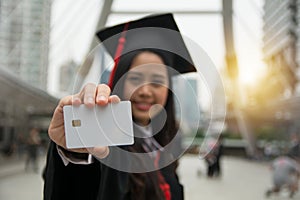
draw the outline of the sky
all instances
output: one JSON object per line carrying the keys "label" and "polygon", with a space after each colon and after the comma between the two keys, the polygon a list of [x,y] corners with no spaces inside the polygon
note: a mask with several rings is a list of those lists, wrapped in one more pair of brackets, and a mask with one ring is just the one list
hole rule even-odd
{"label": "sky", "polygon": [[[95,29],[101,6],[103,2],[100,0],[78,0],[74,1],[70,0],[58,1],[60,0],[54,0],[52,6],[50,42],[50,58],[49,79],[50,83],[48,88],[49,92],[55,95],[58,88],[57,80],[60,66],[69,60],[73,60],[78,63],[82,63],[90,49],[90,44],[96,30]],[[233,18],[234,28],[234,42],[238,60],[238,64],[242,79],[245,84],[250,84],[255,81],[258,76],[263,73],[265,68],[262,59],[261,49],[262,45],[262,19],[263,13],[262,8],[263,4],[263,0],[234,0],[234,14]],[[224,58],[225,53],[222,18],[219,14],[210,15],[198,14],[190,15],[176,14],[175,19],[183,35],[198,44],[209,57],[217,69],[220,70],[225,67]],[[210,10],[217,11],[222,9],[222,0],[125,0],[115,0],[112,9],[118,11],[134,10],[139,11],[146,10],[150,11],[169,12],[173,10],[185,11],[194,10]],[[125,15],[111,14],[106,25],[109,26],[144,16],[142,15]]]}

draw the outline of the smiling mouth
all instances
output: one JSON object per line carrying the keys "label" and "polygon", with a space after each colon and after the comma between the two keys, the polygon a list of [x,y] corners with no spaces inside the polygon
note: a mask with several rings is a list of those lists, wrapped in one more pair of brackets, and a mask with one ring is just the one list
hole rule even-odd
{"label": "smiling mouth", "polygon": [[135,102],[134,104],[137,109],[143,111],[149,111],[152,105],[153,104],[145,103],[139,103]]}

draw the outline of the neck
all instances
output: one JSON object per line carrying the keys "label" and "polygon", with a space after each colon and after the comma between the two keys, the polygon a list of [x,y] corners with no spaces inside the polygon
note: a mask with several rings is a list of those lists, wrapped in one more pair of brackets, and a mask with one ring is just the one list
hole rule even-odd
{"label": "neck", "polygon": [[140,126],[145,127],[149,125],[150,124],[150,120],[135,120],[135,123]]}

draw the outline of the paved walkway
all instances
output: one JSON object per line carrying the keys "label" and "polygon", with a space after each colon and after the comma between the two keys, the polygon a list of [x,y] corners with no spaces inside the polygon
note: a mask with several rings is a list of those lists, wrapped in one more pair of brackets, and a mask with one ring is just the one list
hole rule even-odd
{"label": "paved walkway", "polygon": [[15,157],[8,159],[4,160],[3,158],[1,159],[0,170],[0,200],[16,200],[20,199],[25,200],[42,200],[43,182],[41,175],[41,172],[46,161],[43,156],[39,161],[39,165],[40,167],[38,172],[35,172],[31,169],[25,172],[25,157]]}
{"label": "paved walkway", "polygon": [[[271,185],[271,173],[268,164],[256,162],[234,157],[226,157],[222,160],[223,174],[222,178],[212,179],[208,179],[205,175],[206,167],[204,161],[198,159],[194,156],[187,155],[183,158],[179,168],[179,174],[181,181],[185,187],[185,197],[189,200],[197,200],[201,199],[206,200],[265,200],[264,193]],[[273,196],[268,199],[272,200],[280,200],[289,199],[287,191],[284,191],[277,196]],[[294,195],[294,199],[300,199],[300,194]]]}
{"label": "paved walkway", "polygon": [[[266,189],[270,187],[270,172],[267,164],[247,160],[233,157],[226,157],[222,160],[223,176],[218,179],[207,179],[205,175],[205,163],[193,155],[185,155],[182,159],[179,168],[179,174],[181,181],[185,187],[185,198],[188,200],[233,200],[264,200],[264,193]],[[10,161],[10,164],[0,163],[0,200],[14,200],[18,199],[29,200],[41,200],[42,198],[43,182],[41,176],[41,170],[46,160],[43,158],[39,161],[41,167],[39,173],[34,173],[33,171],[25,172],[24,167],[24,162],[21,160]],[[289,199],[287,192],[282,192],[279,196],[268,198],[271,200],[282,200]],[[294,199],[300,199],[300,195],[298,192]]]}

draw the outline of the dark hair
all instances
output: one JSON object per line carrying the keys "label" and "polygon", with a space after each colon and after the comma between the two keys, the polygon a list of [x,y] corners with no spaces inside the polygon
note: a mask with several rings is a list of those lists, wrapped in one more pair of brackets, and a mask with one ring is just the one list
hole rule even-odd
{"label": "dark hair", "polygon": [[[158,133],[154,137],[161,146],[165,146],[172,140],[175,135],[177,131],[175,120],[175,113],[173,97],[172,89],[171,72],[172,71],[168,70],[169,86],[168,95],[166,103],[165,108],[167,115],[166,121],[161,119],[165,116],[163,116],[162,112],[156,115],[151,121],[152,129],[154,133]],[[129,175],[130,185],[131,194],[133,194],[132,199],[145,199],[143,198],[152,199],[164,199],[163,193],[159,187],[158,180],[157,172],[155,170],[154,172],[140,173],[133,173]],[[163,61],[166,66],[172,66],[172,55],[168,52],[162,50],[152,49],[145,49],[133,51],[122,56],[117,67],[114,78],[112,84],[112,94],[116,94],[123,100],[123,92],[124,82],[126,78],[126,74],[129,70],[133,60],[136,56],[143,52],[151,52],[156,54],[161,57]],[[144,152],[144,151],[141,145],[142,141],[143,140],[139,138],[135,138],[135,144],[129,147],[128,150],[134,152]],[[157,127],[164,127],[159,129],[157,131]]]}
{"label": "dark hair", "polygon": [[[152,127],[154,132],[159,134],[155,134],[155,139],[161,144],[159,145],[165,146],[173,138],[177,131],[175,123],[175,113],[173,96],[172,87],[171,72],[172,71],[168,70],[169,86],[168,95],[166,103],[165,108],[167,114],[167,118],[166,122],[161,130],[157,130],[157,127],[162,127],[160,124],[164,122],[163,118],[162,113],[158,114],[152,121],[154,126]],[[156,54],[161,57],[163,61],[166,66],[172,66],[172,54],[163,50],[151,49],[145,49],[141,50],[136,50],[124,55],[121,57],[113,80],[112,89],[112,94],[117,94],[123,100],[123,90],[124,82],[126,78],[126,73],[128,72],[134,58],[138,55],[143,52],[151,52]],[[169,69],[169,67],[166,68]]]}

